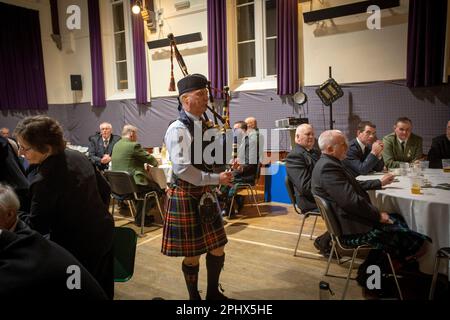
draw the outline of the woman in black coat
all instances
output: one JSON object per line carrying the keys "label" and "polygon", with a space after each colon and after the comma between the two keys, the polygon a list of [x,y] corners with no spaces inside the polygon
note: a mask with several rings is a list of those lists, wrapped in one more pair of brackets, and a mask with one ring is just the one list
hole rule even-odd
{"label": "woman in black coat", "polygon": [[85,155],[77,151],[70,150],[65,148],[66,143],[63,138],[63,130],[57,121],[49,117],[40,115],[26,118],[17,125],[15,132],[20,145],[19,150],[25,157],[31,165],[37,165],[36,174],[30,182],[31,204],[30,212],[21,218],[33,228],[71,252],[96,279],[112,300],[114,291],[113,272],[113,255],[112,250],[114,222],[108,211],[106,200],[109,196],[109,187]]}

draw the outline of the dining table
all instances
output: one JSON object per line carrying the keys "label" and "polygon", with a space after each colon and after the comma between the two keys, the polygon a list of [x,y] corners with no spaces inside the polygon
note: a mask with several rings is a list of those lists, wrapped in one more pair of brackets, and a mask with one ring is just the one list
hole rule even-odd
{"label": "dining table", "polygon": [[[441,169],[424,169],[419,173],[401,175],[395,176],[394,182],[383,187],[379,190],[369,190],[368,192],[372,202],[380,211],[384,211],[390,213],[398,213],[403,216],[410,229],[426,235],[432,239],[429,249],[425,255],[419,259],[419,267],[421,271],[428,274],[432,274],[436,252],[443,247],[450,247],[450,173],[445,172]],[[412,179],[418,176],[420,177],[421,184],[420,193],[416,194],[412,193],[411,184]],[[363,180],[380,179],[384,173],[377,173],[366,175],[358,176],[356,180]],[[439,272],[450,275],[448,265],[441,262]]]}

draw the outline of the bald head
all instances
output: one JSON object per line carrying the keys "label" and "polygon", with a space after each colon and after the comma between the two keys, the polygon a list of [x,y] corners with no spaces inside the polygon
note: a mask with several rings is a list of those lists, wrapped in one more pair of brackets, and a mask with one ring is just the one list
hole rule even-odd
{"label": "bald head", "polygon": [[245,119],[245,121],[247,125],[248,129],[256,129],[257,127],[257,120],[253,117],[249,117]]}
{"label": "bald head", "polygon": [[344,160],[346,158],[346,154],[348,149],[348,145],[347,140],[343,133],[338,130],[327,130],[322,133],[319,138],[318,142],[321,150],[323,154],[326,154],[334,157],[340,160]]}
{"label": "bald head", "polygon": [[308,124],[302,124],[297,127],[295,135],[295,142],[301,146],[308,150],[310,150],[314,147],[315,139],[314,130],[312,126]]}
{"label": "bald head", "polygon": [[5,127],[4,127],[0,129],[0,136],[2,136],[6,138],[10,137],[9,136],[9,129]]}

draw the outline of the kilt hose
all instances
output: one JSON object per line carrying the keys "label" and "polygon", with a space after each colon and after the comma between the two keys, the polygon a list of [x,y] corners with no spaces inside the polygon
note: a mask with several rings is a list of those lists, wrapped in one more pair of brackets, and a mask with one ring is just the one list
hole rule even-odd
{"label": "kilt hose", "polygon": [[365,234],[345,235],[340,238],[342,243],[347,246],[354,247],[365,244],[373,246],[374,249],[379,249],[387,252],[392,255],[393,258],[402,259],[414,255],[421,247],[426,240],[431,241],[431,239],[425,235],[421,234],[410,229],[401,215],[391,213],[389,215],[394,224],[381,224]]}
{"label": "kilt hose", "polygon": [[198,211],[198,202],[204,193],[211,191],[211,186],[195,186],[185,181],[178,179],[175,185],[170,188],[167,193],[167,202],[164,220],[163,234],[161,251],[164,255],[171,256],[181,256],[190,257],[200,255],[217,248],[224,246],[228,241],[225,232],[221,215],[217,211],[217,218],[211,223],[202,223]]}

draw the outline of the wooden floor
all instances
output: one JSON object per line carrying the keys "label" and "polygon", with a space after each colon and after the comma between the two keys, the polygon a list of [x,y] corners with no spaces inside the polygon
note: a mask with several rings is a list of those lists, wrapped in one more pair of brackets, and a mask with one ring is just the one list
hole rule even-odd
{"label": "wooden floor", "polygon": [[[262,217],[258,216],[256,209],[253,205],[246,204],[238,217],[230,220],[225,218],[226,223],[225,227],[229,241],[225,249],[226,254],[224,269],[221,274],[220,282],[225,290],[224,294],[235,299],[277,300],[318,299],[319,291],[319,282],[323,280],[329,282],[331,289],[336,293],[331,299],[340,299],[345,279],[323,276],[327,260],[318,254],[309,237],[314,218],[309,218],[306,223],[300,244],[301,254],[308,254],[309,258],[293,256],[301,220],[290,205],[275,203],[260,203]],[[146,236],[138,239],[138,244],[134,276],[128,282],[115,284],[115,300],[151,299],[158,297],[165,299],[187,299],[188,295],[181,269],[182,258],[167,257],[160,253],[162,228],[156,227],[145,228]],[[204,255],[200,261],[199,289],[203,298],[206,293],[206,271]],[[351,280],[346,299],[364,299],[361,288]],[[347,269],[332,262],[331,273],[344,275]],[[326,230],[323,222],[319,217],[314,235],[321,235]],[[115,225],[124,225],[125,221],[117,220]],[[155,214],[157,218],[156,222],[160,223],[159,215]],[[132,224],[127,224],[132,228],[139,229]]]}

